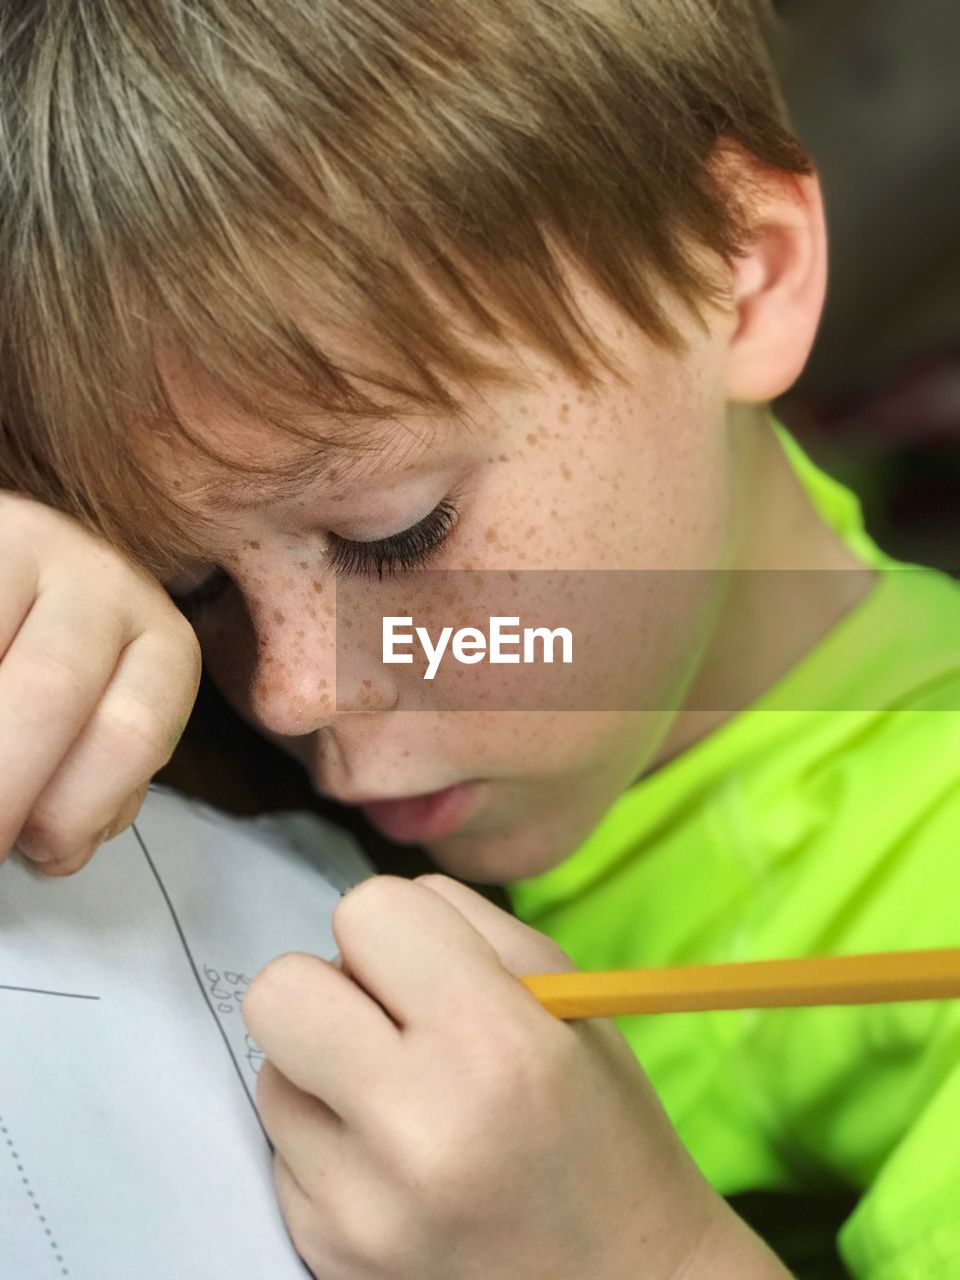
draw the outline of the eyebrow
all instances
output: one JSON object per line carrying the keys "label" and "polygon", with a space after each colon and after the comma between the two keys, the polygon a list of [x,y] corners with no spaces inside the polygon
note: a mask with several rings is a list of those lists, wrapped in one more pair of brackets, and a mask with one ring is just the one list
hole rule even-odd
{"label": "eyebrow", "polygon": [[350,478],[360,470],[357,451],[333,450],[328,447],[303,453],[280,465],[274,465],[262,472],[238,471],[236,479],[226,482],[215,482],[192,489],[188,496],[201,499],[212,509],[219,512],[228,512],[246,509],[268,502],[288,500],[296,496],[309,484]]}
{"label": "eyebrow", "polygon": [[324,441],[303,449],[286,461],[261,471],[238,470],[235,479],[198,486],[182,496],[202,499],[211,509],[221,513],[237,512],[267,503],[288,501],[302,495],[305,489],[312,484],[356,484],[382,467],[386,458],[393,462],[424,449],[429,441],[419,434],[407,433],[402,451],[395,448],[395,441],[354,441],[346,444]]}

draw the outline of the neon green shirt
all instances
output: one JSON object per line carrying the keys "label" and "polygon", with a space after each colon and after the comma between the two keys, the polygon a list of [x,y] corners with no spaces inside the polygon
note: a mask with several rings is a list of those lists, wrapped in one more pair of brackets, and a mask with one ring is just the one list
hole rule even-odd
{"label": "neon green shirt", "polygon": [[[517,915],[557,940],[582,968],[602,969],[960,945],[960,586],[935,572],[894,566],[867,539],[856,500],[785,441],[799,475],[820,511],[879,576],[869,596],[757,703],[623,794],[584,844],[567,861],[538,877],[507,886]],[[868,1280],[931,1280],[960,1277],[960,1005],[959,1001],[861,1007],[652,1016],[619,1020],[682,1138],[708,1179],[721,1191],[851,1188],[865,1193],[839,1235],[840,1252],[853,1275]],[[859,710],[793,710],[832,705]]]}

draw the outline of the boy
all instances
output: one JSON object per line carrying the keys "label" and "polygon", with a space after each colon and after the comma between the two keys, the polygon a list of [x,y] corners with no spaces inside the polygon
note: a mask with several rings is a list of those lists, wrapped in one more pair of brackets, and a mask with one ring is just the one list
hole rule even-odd
{"label": "boy", "polygon": [[[7,284],[0,343],[4,563],[0,644],[0,836],[55,873],[72,871],[135,813],[146,779],[171,752],[196,689],[196,643],[151,576],[160,577],[191,619],[210,670],[240,711],[301,760],[320,791],[363,807],[388,836],[423,843],[453,876],[508,884],[521,924],[448,878],[371,880],[346,896],[335,918],[341,967],[300,955],[276,960],[249,989],[244,1016],[268,1056],[258,1100],[277,1151],[277,1187],[292,1238],[321,1277],[780,1277],[788,1273],[719,1196],[742,1190],[849,1187],[867,1193],[841,1236],[849,1267],[872,1280],[950,1274],[958,1239],[959,1019],[950,1005],[631,1021],[626,1028],[555,1023],[509,975],[570,966],[607,967],[957,943],[952,860],[959,820],[952,783],[960,599],[934,575],[896,573],[870,545],[846,496],[770,429],[764,407],[798,376],[824,300],[825,244],[817,182],[785,123],[749,0],[589,0],[403,4],[393,0],[169,0],[141,7],[101,0],[24,7],[4,0],[1,46],[4,105],[0,252]],[[682,626],[661,595],[636,617],[637,653],[622,711],[409,711],[387,667],[352,696],[335,697],[334,581],[366,576],[369,589],[415,568],[688,571]],[[720,599],[713,585],[725,569],[743,571]],[[620,578],[608,573],[606,609],[617,610]],[[790,570],[812,586],[798,601]]]}

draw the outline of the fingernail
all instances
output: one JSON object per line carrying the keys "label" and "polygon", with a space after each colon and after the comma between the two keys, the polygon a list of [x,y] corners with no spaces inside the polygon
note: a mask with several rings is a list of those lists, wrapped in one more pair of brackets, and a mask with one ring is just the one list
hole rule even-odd
{"label": "fingernail", "polygon": [[31,851],[18,842],[13,845],[13,850],[29,861],[36,864],[43,864],[52,861],[52,855],[45,850]]}

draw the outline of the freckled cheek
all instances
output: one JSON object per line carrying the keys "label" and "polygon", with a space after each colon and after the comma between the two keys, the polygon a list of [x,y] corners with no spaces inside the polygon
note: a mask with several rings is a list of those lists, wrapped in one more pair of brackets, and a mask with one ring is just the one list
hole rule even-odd
{"label": "freckled cheek", "polygon": [[609,752],[609,744],[623,734],[623,712],[586,712],[566,713],[510,711],[467,711],[435,715],[419,713],[396,720],[394,730],[395,738],[413,758],[442,759],[465,776],[488,777],[506,782],[564,777],[580,769],[592,767]]}
{"label": "freckled cheek", "polygon": [[581,396],[539,406],[537,413],[507,440],[498,441],[507,451],[499,455],[500,466],[490,468],[491,486],[476,507],[484,513],[474,529],[466,557],[481,566],[540,569],[621,567],[628,539],[630,558],[635,559],[640,524],[648,526],[644,488],[650,489],[655,468],[642,466],[643,449],[634,432],[626,433],[617,402],[600,402]]}
{"label": "freckled cheek", "polygon": [[580,498],[561,477],[557,463],[539,456],[535,458],[519,458],[492,475],[489,488],[479,496],[475,504],[477,519],[470,522],[468,534],[460,544],[461,562],[457,567],[485,569],[557,569],[577,560],[578,531],[570,521],[571,504]]}

